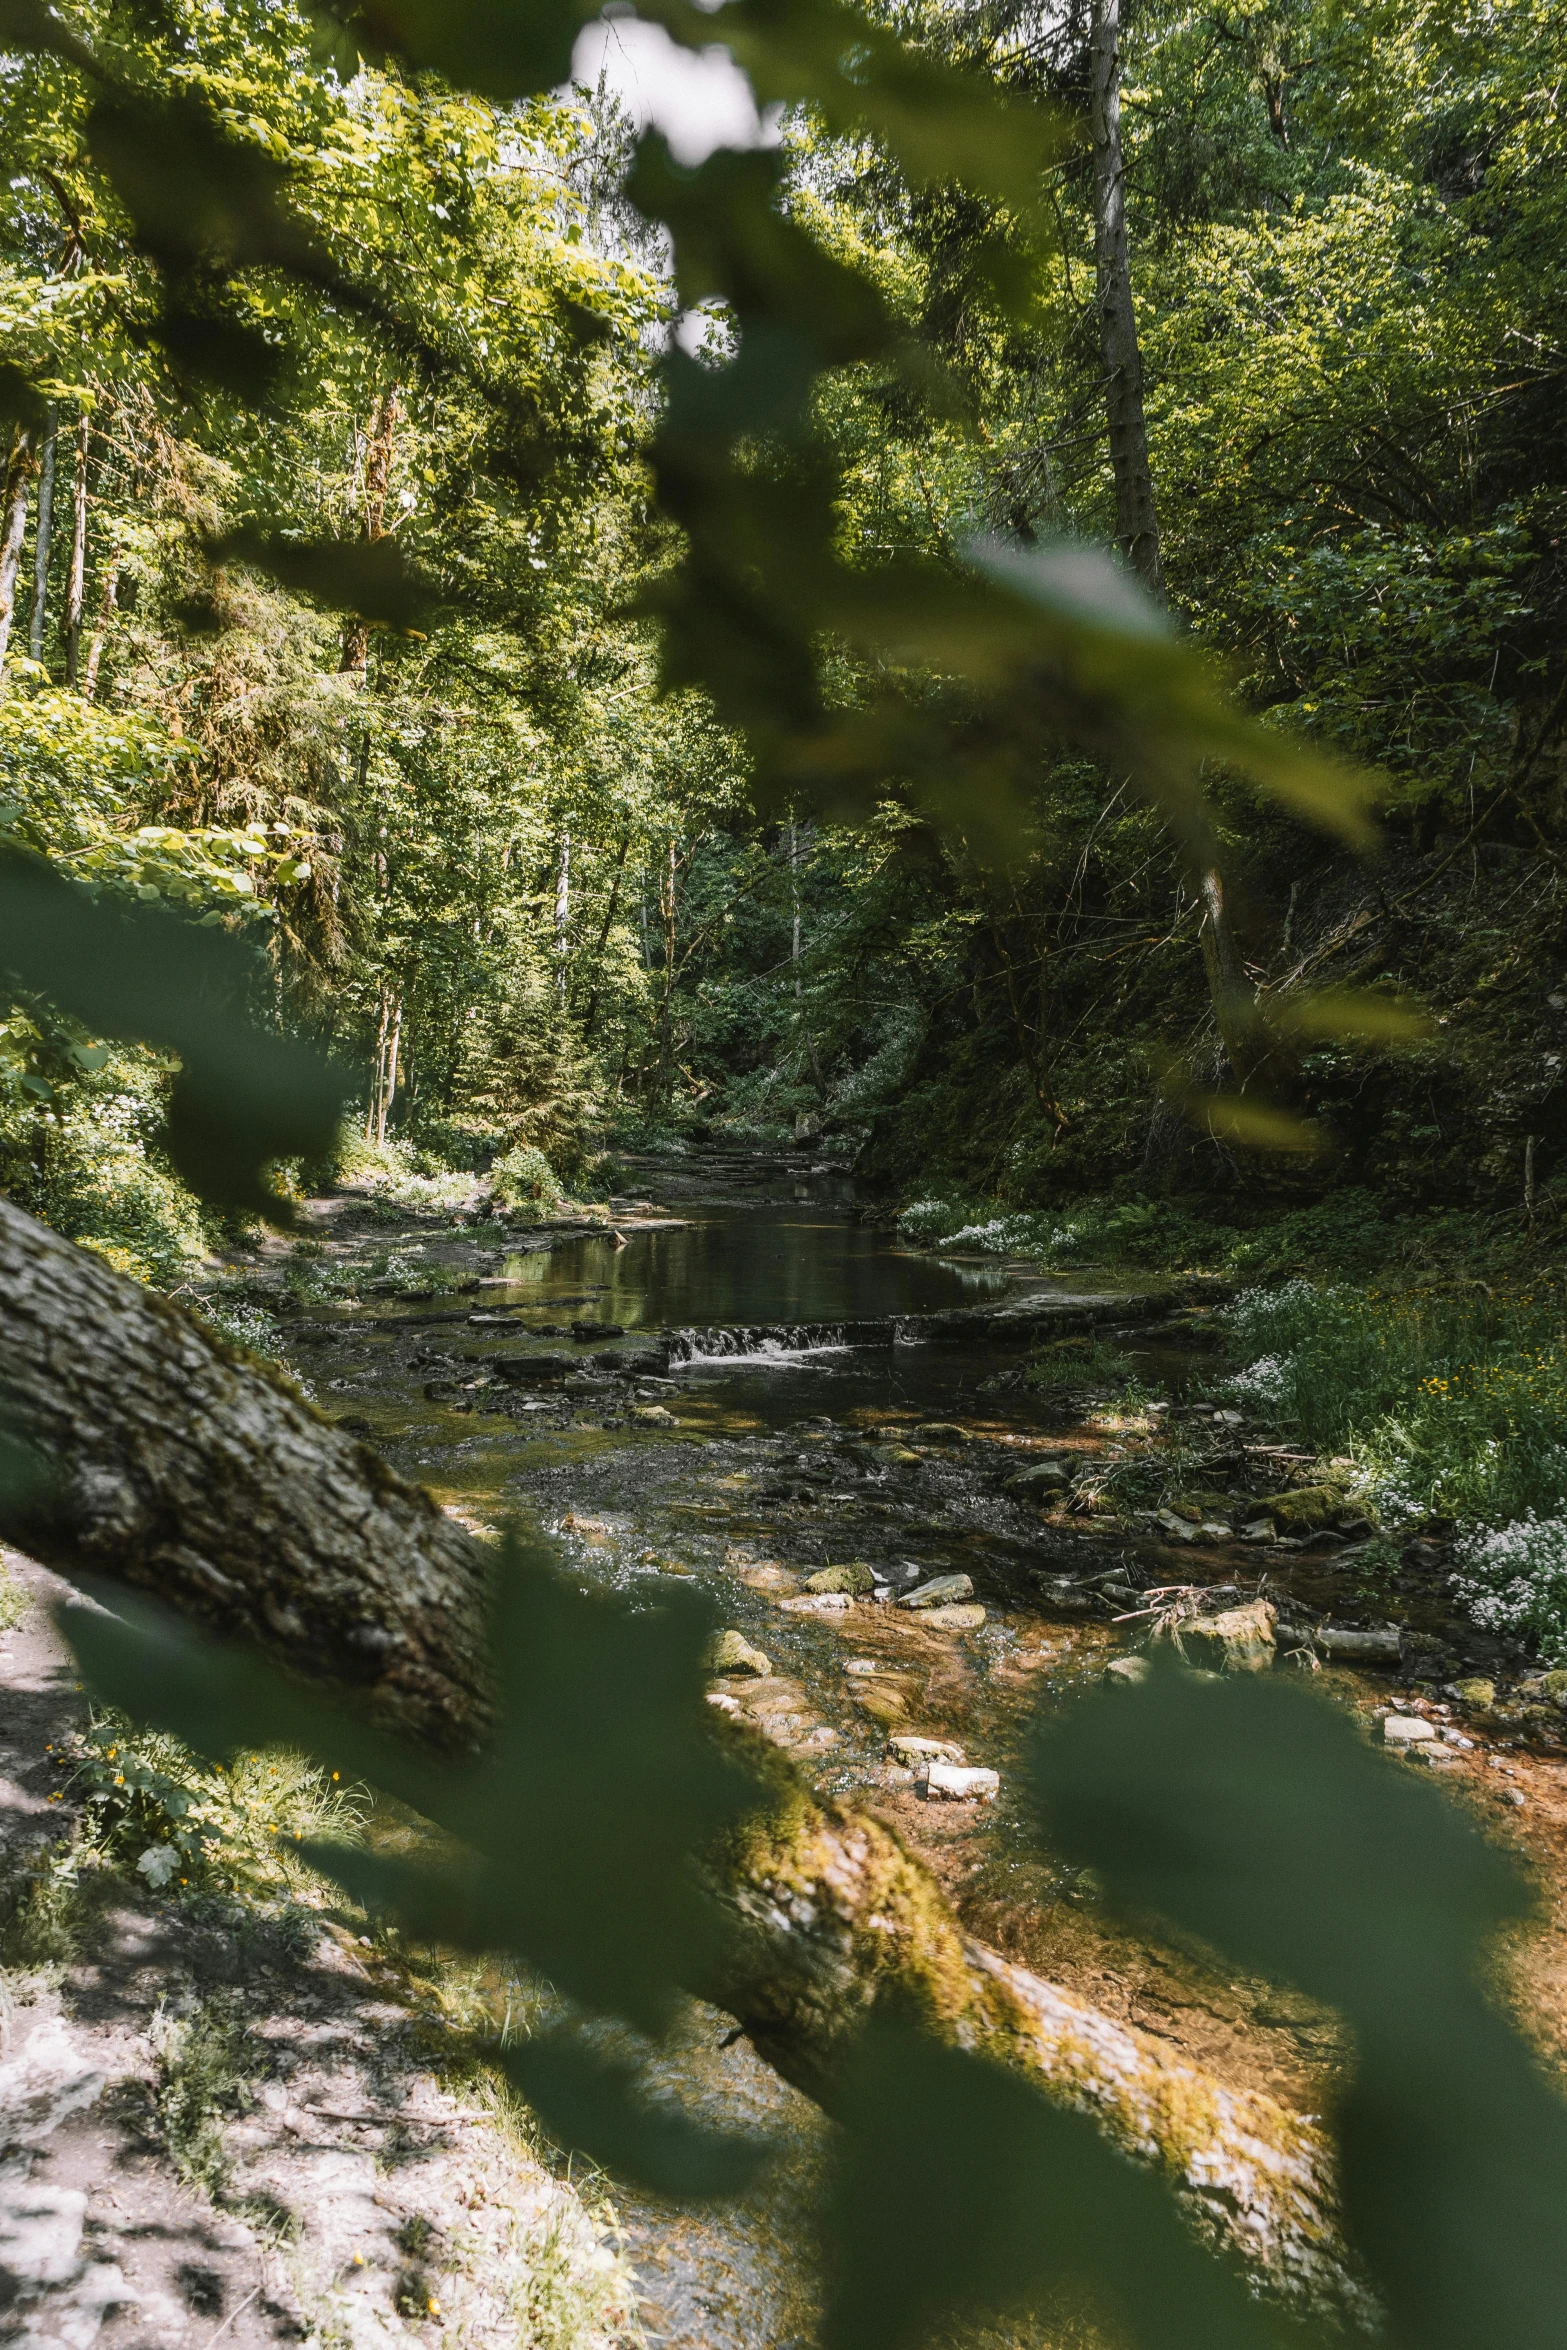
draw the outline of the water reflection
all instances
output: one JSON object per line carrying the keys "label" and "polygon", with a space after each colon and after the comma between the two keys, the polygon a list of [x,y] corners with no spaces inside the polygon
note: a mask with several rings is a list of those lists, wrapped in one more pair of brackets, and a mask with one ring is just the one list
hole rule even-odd
{"label": "water reflection", "polygon": [[580,1307],[581,1318],[619,1323],[628,1329],[718,1324],[863,1320],[934,1311],[1007,1289],[1010,1276],[998,1267],[967,1265],[913,1253],[894,1234],[851,1221],[847,1214],[814,1201],[781,1208],[775,1203],[695,1209],[683,1228],[634,1233],[624,1249],[608,1236],[569,1241],[543,1256],[514,1255],[505,1260],[506,1287],[490,1291],[496,1302],[547,1308],[567,1293],[595,1292],[593,1304]]}

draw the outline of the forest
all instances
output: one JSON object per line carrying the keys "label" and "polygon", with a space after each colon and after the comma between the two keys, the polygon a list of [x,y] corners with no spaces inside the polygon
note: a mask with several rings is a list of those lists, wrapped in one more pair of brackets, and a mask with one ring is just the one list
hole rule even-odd
{"label": "forest", "polygon": [[533,10],[518,0],[0,0],[0,1534],[0,2286],[0,2338],[32,2344],[563,2350],[1147,2344],[1559,2342],[1567,1834],[1567,429],[1567,189],[1559,10],[1304,0],[666,0]]}

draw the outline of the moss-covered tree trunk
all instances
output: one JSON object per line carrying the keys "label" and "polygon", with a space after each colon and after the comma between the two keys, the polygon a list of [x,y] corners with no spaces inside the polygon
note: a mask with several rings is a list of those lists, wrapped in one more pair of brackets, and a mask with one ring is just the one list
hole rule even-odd
{"label": "moss-covered tree trunk", "polygon": [[[283,1378],[226,1347],[179,1307],[149,1294],[5,1202],[0,1202],[0,1419],[54,1464],[50,1488],[8,1505],[5,1531],[38,1558],[68,1574],[90,1572],[144,1589],[217,1632],[248,1641],[302,1677],[355,1686],[385,1726],[449,1752],[483,1740],[487,1722],[482,1623],[488,1552],[425,1493],[396,1478],[368,1449],[328,1426]],[[965,1934],[929,1875],[879,1822],[819,1801],[770,1748],[772,1804],[708,1864],[736,1928],[722,1979],[692,1987],[719,2000],[783,2076],[828,2103],[836,2057],[868,2008],[890,1992],[913,2004],[949,2039],[1025,2070],[1053,2094],[1096,2115],[1118,2144],[1165,2169],[1202,2227],[1280,2289],[1321,2303],[1356,2304],[1337,2249],[1321,2135],[1264,2096],[1228,2090],[1137,2033],[1041,1982]]]}

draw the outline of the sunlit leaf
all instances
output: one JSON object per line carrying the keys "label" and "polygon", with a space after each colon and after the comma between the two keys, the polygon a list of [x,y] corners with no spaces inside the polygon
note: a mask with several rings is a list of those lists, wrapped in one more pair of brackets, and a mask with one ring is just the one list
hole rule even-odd
{"label": "sunlit leaf", "polygon": [[1417,1042],[1431,1037],[1434,1025],[1423,1007],[1408,999],[1341,988],[1308,995],[1271,995],[1262,1007],[1269,1026],[1283,1034],[1304,1039],[1338,1039],[1391,1044]]}
{"label": "sunlit leaf", "polygon": [[1301,1156],[1321,1156],[1331,1145],[1321,1126],[1271,1103],[1239,1094],[1214,1093],[1193,1088],[1181,1090],[1174,1095],[1186,1117],[1222,1141],[1248,1148],[1288,1153]]}

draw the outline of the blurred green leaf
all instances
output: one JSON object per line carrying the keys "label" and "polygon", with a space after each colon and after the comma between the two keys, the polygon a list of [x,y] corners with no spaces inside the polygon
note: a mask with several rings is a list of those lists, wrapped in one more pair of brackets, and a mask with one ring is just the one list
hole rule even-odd
{"label": "blurred green leaf", "polygon": [[191,299],[169,296],[154,322],[136,330],[136,340],[161,347],[174,374],[184,381],[213,385],[239,399],[258,405],[277,390],[285,356],[260,330],[222,313],[218,308],[195,308]]}
{"label": "blurred green leaf", "polygon": [[1272,995],[1263,1000],[1262,1011],[1270,1027],[1282,1034],[1303,1039],[1340,1039],[1389,1044],[1421,1041],[1434,1033],[1431,1019],[1422,1006],[1412,1000],[1346,988],[1310,994]]}
{"label": "blurred green leaf", "polygon": [[10,361],[0,361],[0,420],[36,435],[48,429],[49,405],[23,370]]}
{"label": "blurred green leaf", "polygon": [[25,1511],[36,1504],[51,1488],[54,1480],[54,1471],[33,1448],[0,1429],[0,1509],[8,1514]]}
{"label": "blurred green leaf", "polygon": [[751,2184],[772,2154],[765,2141],[710,2131],[667,2100],[651,2101],[643,2091],[635,2067],[605,2060],[566,2034],[555,2033],[506,2048],[499,2061],[562,2148],[583,2152],[608,2169],[675,2199],[703,2199],[736,2194]]}
{"label": "blurred green leaf", "polygon": [[408,565],[396,539],[302,541],[266,535],[254,529],[242,529],[206,543],[210,563],[243,562],[329,608],[353,613],[369,622],[397,630],[407,630],[429,619],[437,600],[437,589]]}
{"label": "blurred green leaf", "polygon": [[143,1042],[179,1054],[182,1066],[172,1085],[167,1144],[178,1171],[202,1197],[219,1204],[249,1207],[277,1218],[284,1205],[263,1176],[267,1161],[328,1148],[351,1080],[315,1052],[256,1027],[239,1009],[259,970],[252,950],[222,932],[182,920],[160,907],[127,904],[58,877],[45,863],[14,850],[0,848],[0,954],[21,987],[39,991],[93,1034]]}
{"label": "blurred green leaf", "polygon": [[1231,1962],[1290,1982],[1343,2013],[1356,2039],[1355,2075],[1337,2107],[1346,2223],[1388,2308],[1390,2339],[1413,2350],[1469,2350],[1482,2341],[1535,2350],[1559,2343],[1567,2288],[1567,2107],[1482,1993],[1497,1929],[1521,1921],[1531,1906],[1519,1871],[1437,1787],[1388,1755],[1373,1753],[1354,1724],[1325,1700],[1254,1677],[1207,1683],[1166,1663],[1123,1702],[1095,1699],[1037,1737],[1030,1773],[1054,1849],[1095,1870],[1116,1907],[1217,1945]]}
{"label": "blurred green leaf", "polygon": [[367,0],[357,7],[350,0],[332,10],[374,53],[399,55],[417,69],[434,70],[453,83],[504,104],[557,86],[569,80],[573,46],[582,27],[600,12],[592,0],[565,0],[564,6],[545,0]]}
{"label": "blurred green leaf", "polygon": [[839,2136],[826,2232],[831,2291],[822,2336],[825,2350],[915,2350],[961,2315],[1044,2316],[1077,2340],[1085,2316],[1119,2343],[1155,2350],[1251,2350],[1308,2338],[1286,2316],[1253,2301],[1242,2282],[1195,2245],[1161,2181],[1108,2147],[1090,2119],[1052,2106],[1022,2079],[976,2057],[936,2042],[907,2024],[877,2019],[866,2030],[831,2101]]}
{"label": "blurred green leaf", "polygon": [[570,1996],[655,2031],[664,2027],[677,1987],[704,1980],[720,1949],[724,1921],[698,1886],[691,1859],[758,1799],[754,1782],[718,1748],[703,1697],[712,1612],[694,1593],[671,1591],[655,1611],[570,1587],[543,1548],[510,1541],[499,1556],[494,1594],[494,1734],[484,1755],[469,1765],[434,1763],[363,1727],[350,1712],[301,1691],[240,1652],[212,1647],[160,1612],[114,1598],[119,1623],[73,1610],[67,1627],[87,1675],[103,1695],[214,1754],[245,1744],[287,1743],[382,1785],[456,1839],[456,1847],[427,1862],[320,1847],[310,1857],[361,1898],[395,1909],[416,1934],[466,1948],[515,1950]]}
{"label": "blurred green leaf", "polygon": [[314,278],[325,263],[315,239],[283,206],[286,173],[270,154],[231,135],[197,99],[181,95],[169,98],[101,98],[91,109],[86,126],[87,145],[133,221],[138,242],[173,272],[272,264]]}
{"label": "blurred green leaf", "polygon": [[1167,1084],[1164,1091],[1194,1126],[1204,1128],[1221,1141],[1243,1147],[1320,1158],[1329,1147],[1329,1139],[1319,1125],[1264,1099],[1236,1094],[1217,1093],[1183,1084]]}

